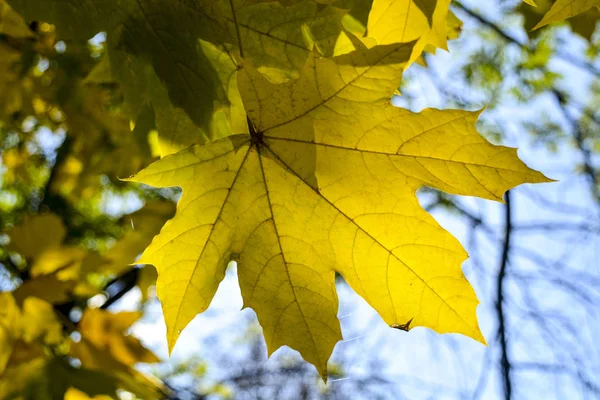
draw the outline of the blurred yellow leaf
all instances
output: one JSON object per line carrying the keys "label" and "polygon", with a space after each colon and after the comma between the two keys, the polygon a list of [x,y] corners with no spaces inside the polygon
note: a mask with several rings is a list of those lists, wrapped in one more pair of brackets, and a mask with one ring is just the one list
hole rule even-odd
{"label": "blurred yellow leaf", "polygon": [[119,380],[112,375],[110,371],[94,371],[83,368],[76,368],[69,365],[67,360],[57,357],[47,359],[43,357],[39,357],[33,360],[15,365],[8,369],[4,375],[0,377],[0,399],[51,400],[63,399],[69,388],[74,387],[90,396],[103,395],[110,395],[112,399],[116,398],[116,391],[119,386]]}
{"label": "blurred yellow leaf", "polygon": [[85,393],[75,388],[72,387],[67,390],[64,397],[64,400],[108,400],[112,399],[112,397],[101,395],[96,396],[92,397],[89,396]]}
{"label": "blurred yellow leaf", "polygon": [[66,235],[66,230],[60,218],[53,214],[39,214],[41,215],[28,216],[23,219],[20,224],[7,231],[10,241],[8,249],[19,253],[25,257],[37,258],[44,252],[58,249],[61,245]]}
{"label": "blurred yellow leaf", "polygon": [[34,341],[40,341],[46,344],[55,345],[59,343],[62,339],[62,326],[55,314],[52,305],[43,300],[33,297],[29,297],[23,302],[22,317],[21,315],[22,338],[25,342],[30,343]]}
{"label": "blurred yellow leaf", "polygon": [[31,267],[30,271],[32,276],[35,277],[56,273],[61,279],[66,280],[77,278],[80,266],[87,255],[87,251],[85,249],[72,246],[66,246],[48,250],[38,255]]}
{"label": "blurred yellow leaf", "polygon": [[142,301],[145,302],[151,297],[151,292],[155,291],[151,288],[155,288],[156,284],[157,276],[157,272],[155,267],[151,265],[147,265],[140,269],[137,284],[141,292],[142,297]]}
{"label": "blurred yellow leaf", "polygon": [[12,9],[4,0],[0,0],[0,33],[15,38],[30,38],[34,36],[33,32],[29,28],[21,16],[12,10]]}
{"label": "blurred yellow leaf", "polygon": [[83,336],[79,342],[71,344],[71,356],[79,359],[84,367],[94,371],[104,371],[119,382],[120,387],[134,393],[139,397],[143,399],[150,399],[161,398],[165,390],[161,382],[154,378],[143,374],[113,357],[112,353],[106,351],[95,346]]}
{"label": "blurred yellow leaf", "polygon": [[462,30],[463,23],[454,13],[450,11],[447,18],[447,39],[452,40],[456,39],[459,37]]}
{"label": "blurred yellow leaf", "polygon": [[26,218],[7,232],[10,238],[9,250],[15,251],[29,259],[29,273],[30,279],[23,283],[22,288],[17,290],[23,293],[17,294],[20,303],[28,295],[33,295],[39,297],[52,303],[60,302],[68,291],[81,295],[92,295],[98,292],[98,288],[91,285],[87,281],[88,274],[102,272],[109,272],[102,269],[109,262],[98,254],[81,247],[62,245],[67,230],[58,216],[51,214],[42,214]]}
{"label": "blurred yellow leaf", "polygon": [[11,293],[0,293],[0,374],[1,376],[12,354],[14,344],[19,335],[17,328],[20,318],[20,311]]}
{"label": "blurred yellow leaf", "polygon": [[42,371],[46,361],[42,357],[38,357],[28,362],[18,363],[6,369],[3,374],[0,374],[0,398],[5,399],[15,398],[20,400],[23,399],[31,399],[31,396],[27,396],[24,392],[29,386],[32,379],[36,377]]}
{"label": "blurred yellow leaf", "polygon": [[22,304],[27,297],[33,296],[46,301],[52,304],[58,304],[66,302],[70,298],[70,294],[75,285],[75,282],[61,280],[54,274],[50,274],[26,280],[12,292],[18,304]]}
{"label": "blurred yellow leaf", "polygon": [[158,233],[166,221],[174,214],[175,208],[173,203],[165,201],[150,201],[141,209],[127,216],[128,222],[124,236],[108,251],[105,257],[108,261],[107,265],[103,266],[103,271],[119,275],[130,269],[135,260],[149,244],[154,236]]}
{"label": "blurred yellow leaf", "polygon": [[117,360],[126,365],[131,366],[137,362],[150,363],[158,362],[159,360],[151,351],[145,348],[137,338],[127,334],[127,330],[131,327],[132,324],[140,318],[141,314],[137,312],[125,312],[113,313],[99,309],[86,309],[79,324],[81,334],[88,342],[100,350],[108,352]]}

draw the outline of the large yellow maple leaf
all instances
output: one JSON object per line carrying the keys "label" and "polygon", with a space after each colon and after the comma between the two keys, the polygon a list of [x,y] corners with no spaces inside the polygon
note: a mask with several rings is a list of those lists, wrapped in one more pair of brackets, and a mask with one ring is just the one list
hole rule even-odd
{"label": "large yellow maple leaf", "polygon": [[242,66],[237,80],[249,119],[250,135],[238,135],[169,155],[129,179],[158,187],[179,186],[184,190],[175,217],[166,224],[138,262],[156,265],[159,273],[157,290],[165,315],[169,348],[173,347],[183,328],[210,304],[230,260],[236,260],[244,305],[255,310],[264,332],[270,354],[284,344],[294,348],[326,378],[327,361],[341,334],[337,313],[338,301],[334,285],[336,272],[377,311],[390,326],[407,329],[423,325],[441,333],[458,332],[485,343],[476,319],[477,297],[462,272],[461,264],[468,256],[457,240],[437,223],[419,204],[414,192],[425,185],[451,193],[500,200],[505,190],[525,182],[544,182],[548,179],[519,161],[515,149],[491,145],[474,130],[478,112],[427,109],[418,114],[391,106],[390,99],[413,52],[413,43],[373,47],[330,59],[309,58],[298,80],[275,86],[249,65]]}

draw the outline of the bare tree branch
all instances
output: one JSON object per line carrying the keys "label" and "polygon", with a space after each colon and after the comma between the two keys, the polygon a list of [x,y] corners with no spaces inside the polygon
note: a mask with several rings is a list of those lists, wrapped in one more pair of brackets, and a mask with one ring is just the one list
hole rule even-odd
{"label": "bare tree branch", "polygon": [[504,286],[510,248],[510,243],[512,231],[512,212],[511,207],[510,190],[505,194],[505,231],[504,242],[500,265],[497,280],[497,295],[496,306],[499,324],[499,331],[501,350],[501,368],[503,377],[505,400],[511,400],[512,396],[511,367],[508,355],[508,346],[506,320],[504,306]]}

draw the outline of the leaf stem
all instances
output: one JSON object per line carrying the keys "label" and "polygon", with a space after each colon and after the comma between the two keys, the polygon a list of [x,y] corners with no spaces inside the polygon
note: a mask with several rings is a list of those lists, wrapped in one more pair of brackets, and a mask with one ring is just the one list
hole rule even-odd
{"label": "leaf stem", "polygon": [[238,23],[236,14],[233,2],[233,0],[229,0],[230,5],[232,13],[234,25],[235,27],[240,55],[243,59],[245,57],[243,48],[242,43],[241,36]]}

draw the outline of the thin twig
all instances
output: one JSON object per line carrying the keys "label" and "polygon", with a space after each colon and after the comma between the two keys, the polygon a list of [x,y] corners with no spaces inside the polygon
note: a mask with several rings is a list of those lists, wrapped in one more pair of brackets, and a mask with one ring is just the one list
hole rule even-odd
{"label": "thin twig", "polygon": [[[480,14],[469,8],[464,6],[461,2],[455,1],[452,4],[495,32],[506,41],[514,44],[529,52],[534,50],[525,43],[522,42],[512,36],[503,30],[500,26],[484,17]],[[600,77],[600,70],[590,63],[586,61],[573,58],[571,55],[560,53],[556,53],[555,56],[564,61],[597,77]]]}

